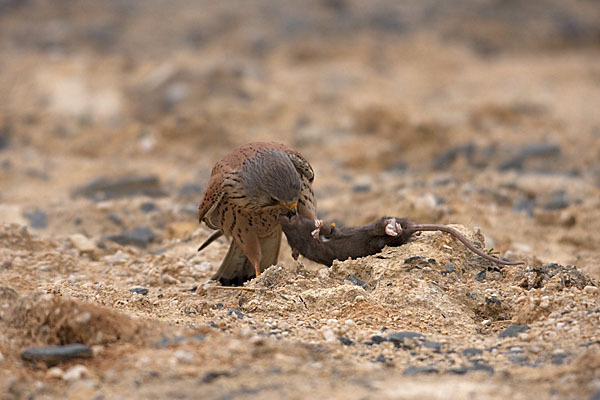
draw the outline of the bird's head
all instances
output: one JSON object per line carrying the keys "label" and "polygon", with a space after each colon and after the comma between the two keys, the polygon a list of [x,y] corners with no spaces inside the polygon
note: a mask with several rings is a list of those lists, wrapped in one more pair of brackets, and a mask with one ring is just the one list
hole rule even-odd
{"label": "bird's head", "polygon": [[300,176],[289,157],[286,153],[278,150],[265,150],[258,153],[247,161],[243,167],[242,184],[250,202],[255,206],[262,208],[271,207],[276,207],[281,208],[283,214],[290,212],[295,213],[301,189],[301,181]]}

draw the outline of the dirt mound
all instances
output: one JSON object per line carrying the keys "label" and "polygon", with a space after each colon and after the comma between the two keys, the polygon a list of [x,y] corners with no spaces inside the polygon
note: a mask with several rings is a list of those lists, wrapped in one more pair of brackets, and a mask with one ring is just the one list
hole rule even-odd
{"label": "dirt mound", "polygon": [[105,345],[116,342],[142,344],[146,340],[150,332],[148,326],[144,322],[135,320],[125,315],[109,309],[71,299],[66,299],[48,294],[33,294],[11,300],[10,308],[5,319],[6,323],[13,328],[18,329],[32,345],[47,345],[81,343],[88,345]]}

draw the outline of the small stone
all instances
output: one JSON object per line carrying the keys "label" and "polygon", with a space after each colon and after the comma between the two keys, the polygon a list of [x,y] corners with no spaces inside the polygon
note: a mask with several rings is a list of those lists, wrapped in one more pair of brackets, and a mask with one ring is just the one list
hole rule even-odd
{"label": "small stone", "polygon": [[597,295],[600,293],[600,289],[599,288],[595,286],[588,285],[583,288],[584,293],[592,295]]}
{"label": "small stone", "polygon": [[553,355],[551,359],[551,363],[554,365],[560,365],[564,364],[564,362],[568,355],[567,353],[562,353],[554,355]]}
{"label": "small stone", "polygon": [[183,350],[179,349],[181,350],[177,350],[174,352],[174,356],[178,362],[182,363],[189,364],[193,362],[195,357],[193,353]]}
{"label": "small stone", "polygon": [[160,184],[158,177],[154,176],[134,176],[115,179],[110,179],[100,178],[74,190],[72,193],[73,196],[83,196],[95,201],[99,201],[115,199],[132,196],[143,195],[153,197],[160,197],[166,195]]}
{"label": "small stone", "polygon": [[419,341],[424,340],[425,336],[421,333],[406,331],[400,331],[398,332],[393,332],[387,335],[386,340],[390,342],[394,343],[395,347],[414,347],[415,341]]}
{"label": "small stone", "polygon": [[483,354],[483,352],[481,349],[473,348],[466,348],[462,350],[462,354],[468,357],[478,356]]}
{"label": "small stone", "polygon": [[82,234],[77,233],[70,236],[69,238],[73,246],[78,249],[81,253],[92,252],[96,247],[92,241]]}
{"label": "small stone", "polygon": [[322,330],[323,339],[324,338],[326,342],[331,343],[335,342],[336,340],[336,336],[332,330],[328,328],[326,328]]}
{"label": "small stone", "polygon": [[516,337],[519,335],[517,334],[524,332],[529,329],[529,325],[521,325],[513,324],[508,327],[499,334],[499,338]]}
{"label": "small stone", "polygon": [[40,210],[33,210],[35,211],[26,212],[22,215],[29,220],[29,227],[36,229],[43,229],[47,228],[47,216],[45,212]]}
{"label": "small stone", "polygon": [[404,369],[403,374],[403,375],[410,376],[414,376],[424,374],[429,374],[438,373],[439,371],[438,369],[433,366],[422,366],[424,367],[409,366],[408,368]]}
{"label": "small stone", "polygon": [[367,286],[365,282],[361,280],[353,274],[351,274],[345,279],[348,281],[357,286],[359,286],[363,288],[364,289],[366,289]]}
{"label": "small stone", "polygon": [[440,353],[443,345],[441,342],[431,341],[426,341],[423,343],[423,347],[425,348],[434,349],[432,350],[436,353]]}
{"label": "small stone", "polygon": [[472,365],[469,369],[473,371],[485,371],[489,373],[491,375],[493,375],[495,370],[492,366],[486,363],[484,363],[480,361],[476,361],[474,360]]}
{"label": "small stone", "polygon": [[595,393],[590,396],[588,400],[600,400],[600,389],[598,389]]}
{"label": "small stone", "polygon": [[455,264],[450,262],[446,262],[445,267],[446,271],[450,273],[455,271]]}
{"label": "small stone", "polygon": [[533,336],[525,332],[521,333],[519,333],[518,336],[519,340],[524,341],[522,342],[527,342],[532,340],[533,338]]}
{"label": "small stone", "polygon": [[201,381],[204,383],[210,383],[219,378],[222,377],[230,376],[230,373],[226,371],[210,371],[206,373],[202,377]]}
{"label": "small stone", "polygon": [[232,307],[228,307],[227,310],[227,315],[233,315],[237,316],[238,319],[242,319],[245,317],[251,318],[249,317],[237,309]]}
{"label": "small stone", "polygon": [[385,341],[385,340],[382,336],[378,335],[373,335],[371,338],[371,342],[375,344],[379,344]]}
{"label": "small stone", "polygon": [[120,250],[118,250],[115,254],[103,257],[104,260],[110,263],[118,263],[123,262],[129,259],[129,255]]}
{"label": "small stone", "polygon": [[358,183],[352,187],[352,191],[355,193],[360,193],[369,192],[371,189],[372,188],[370,183]]}
{"label": "small stone", "polygon": [[486,270],[483,270],[476,274],[474,278],[477,281],[483,281],[486,277]]}
{"label": "small stone", "polygon": [[524,355],[519,355],[515,356],[509,356],[508,359],[511,362],[515,364],[524,365],[526,365],[528,361],[528,357]]}
{"label": "small stone", "polygon": [[46,378],[51,379],[62,379],[64,375],[64,371],[61,368],[57,367],[51,367],[46,373]]}
{"label": "small stone", "polygon": [[517,346],[514,346],[510,348],[510,352],[515,353],[523,353],[523,349],[521,347]]}
{"label": "small stone", "polygon": [[343,345],[347,346],[354,345],[354,341],[351,340],[351,339],[344,337],[339,337],[338,339]]}
{"label": "small stone", "polygon": [[157,206],[152,202],[145,202],[140,205],[140,210],[146,213],[148,213],[152,211],[157,210]]}
{"label": "small stone", "polygon": [[535,199],[530,198],[526,197],[519,197],[514,201],[512,206],[513,210],[518,212],[522,212],[531,217],[533,215],[535,207]]}
{"label": "small stone", "polygon": [[137,287],[135,288],[129,289],[129,292],[138,294],[143,295],[144,295],[148,294],[149,290],[145,288],[141,287]]}
{"label": "small stone", "polygon": [[62,377],[64,381],[73,382],[79,380],[89,375],[89,371],[88,370],[84,365],[79,364],[70,368],[66,371],[65,372]]}
{"label": "small stone", "polygon": [[565,191],[563,189],[558,191],[552,192],[550,196],[550,200],[543,206],[544,209],[549,211],[558,210],[566,208],[570,205],[570,202]]}
{"label": "small stone", "polygon": [[110,235],[105,237],[106,240],[109,240],[124,246],[127,245],[132,245],[137,247],[146,248],[150,242],[154,240],[156,236],[148,227],[136,227],[130,232],[125,232],[121,234],[115,235]]}
{"label": "small stone", "polygon": [[48,346],[31,348],[23,351],[21,356],[24,360],[34,362],[42,361],[43,362],[50,366],[56,365],[61,362],[67,361],[76,358],[91,358],[93,354],[92,350],[88,346],[81,344],[71,344],[69,345]]}

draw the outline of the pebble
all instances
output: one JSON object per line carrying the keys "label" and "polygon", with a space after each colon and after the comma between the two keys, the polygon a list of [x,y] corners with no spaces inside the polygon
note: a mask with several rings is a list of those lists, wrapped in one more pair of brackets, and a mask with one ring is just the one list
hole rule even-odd
{"label": "pebble", "polygon": [[567,358],[568,354],[564,353],[559,353],[561,354],[556,354],[552,356],[551,361],[552,364],[555,365],[560,365],[564,364],[564,360]]}
{"label": "pebble", "polygon": [[482,353],[484,352],[480,349],[474,348],[466,348],[462,350],[462,354],[468,357],[476,356],[484,354]]}
{"label": "pebble", "polygon": [[144,295],[148,294],[149,290],[145,288],[141,287],[137,287],[135,288],[129,289],[129,292],[138,294],[143,295]]}
{"label": "pebble", "polygon": [[46,378],[51,379],[62,379],[64,375],[64,371],[61,368],[57,367],[53,367],[49,369],[48,369],[46,373]]}
{"label": "pebble", "polygon": [[566,193],[563,189],[550,193],[550,198],[543,206],[544,209],[549,211],[560,210],[566,208],[571,204]]}
{"label": "pebble", "polygon": [[64,381],[73,382],[79,380],[89,375],[89,371],[88,370],[84,365],[78,364],[79,365],[74,365],[74,366],[65,371],[62,377]]}
{"label": "pebble", "polygon": [[516,346],[510,347],[510,352],[515,353],[523,353],[523,351],[522,347]]}
{"label": "pebble", "polygon": [[403,370],[403,375],[410,376],[414,376],[422,374],[431,374],[438,373],[439,371],[436,367],[432,366],[426,366],[420,367],[414,366],[410,366]]}
{"label": "pebble", "polygon": [[77,233],[70,236],[69,238],[73,246],[78,249],[81,253],[92,252],[96,247],[94,243],[84,235],[79,233]]}
{"label": "pebble", "polygon": [[110,263],[118,263],[123,262],[129,259],[129,255],[120,250],[118,250],[115,254],[103,257],[104,260]]}
{"label": "pebble", "polygon": [[354,341],[348,338],[340,336],[338,339],[343,345],[348,346],[354,345]]}
{"label": "pebble", "polygon": [[174,356],[178,362],[182,363],[189,364],[193,362],[195,357],[194,354],[188,351],[183,350],[179,349],[174,352]]}
{"label": "pebble", "polygon": [[202,379],[201,379],[203,383],[210,383],[217,379],[217,378],[229,376],[231,375],[229,372],[225,371],[209,371],[203,375]]}
{"label": "pebble", "polygon": [[600,293],[600,289],[599,288],[595,286],[588,285],[583,288],[584,293],[592,295],[597,295]]}
{"label": "pebble", "polygon": [[140,205],[140,210],[146,213],[148,213],[152,211],[157,210],[157,206],[152,202],[145,202]]}
{"label": "pebble", "polygon": [[486,270],[483,270],[476,274],[474,278],[477,281],[483,281],[486,277]]}
{"label": "pebble", "polygon": [[546,143],[538,143],[525,146],[514,156],[499,165],[499,169],[502,171],[513,169],[519,170],[523,169],[523,164],[528,160],[534,158],[556,158],[560,153],[560,147],[558,144]]}
{"label": "pebble", "polygon": [[534,211],[535,207],[535,199],[530,198],[526,197],[518,197],[513,203],[512,208],[514,211],[526,213],[525,214],[530,217],[533,216]]}
{"label": "pebble", "polygon": [[511,362],[515,364],[524,365],[526,365],[528,361],[528,357],[524,355],[518,355],[514,356],[509,356],[508,359]]}
{"label": "pebble", "polygon": [[335,342],[336,340],[336,336],[332,329],[328,328],[324,328],[321,333],[326,342],[331,343]]}
{"label": "pebble", "polygon": [[414,345],[416,341],[420,341],[425,339],[424,335],[420,333],[407,331],[399,331],[397,332],[393,332],[387,335],[386,340],[393,343],[397,347],[401,347],[405,346],[412,347],[409,345]]}
{"label": "pebble", "polygon": [[525,332],[525,331],[529,329],[529,325],[522,325],[514,324],[509,326],[500,333],[499,336],[501,338],[513,337],[517,337],[519,333]]}
{"label": "pebble", "polygon": [[161,187],[158,177],[151,175],[145,176],[132,176],[114,179],[98,178],[81,187],[75,189],[72,193],[73,196],[82,196],[90,199],[94,201],[99,201],[117,199],[125,197],[144,195],[151,197],[161,197],[167,195]]}
{"label": "pebble", "polygon": [[21,356],[25,361],[37,362],[39,361],[44,362],[48,365],[55,365],[62,362],[77,358],[91,358],[93,354],[91,347],[81,344],[68,344],[70,345],[46,346],[27,349],[22,352]]}
{"label": "pebble", "polygon": [[359,286],[363,288],[364,289],[366,289],[367,286],[365,282],[360,279],[355,275],[354,274],[350,274],[346,279],[348,281],[357,286]]}
{"label": "pebble", "polygon": [[237,309],[232,307],[228,307],[227,310],[227,315],[233,315],[237,316],[238,319],[242,319],[245,317],[251,318]]}
{"label": "pebble", "polygon": [[147,227],[135,227],[131,232],[126,231],[121,234],[113,235],[109,235],[104,238],[107,240],[109,240],[124,246],[127,245],[132,245],[137,247],[146,248],[157,236]]}
{"label": "pebble", "polygon": [[47,228],[47,216],[45,212],[40,210],[33,210],[35,211],[26,212],[22,215],[29,221],[29,227],[36,229],[43,229]]}
{"label": "pebble", "polygon": [[445,267],[447,272],[454,272],[455,268],[455,264],[450,262],[446,262]]}

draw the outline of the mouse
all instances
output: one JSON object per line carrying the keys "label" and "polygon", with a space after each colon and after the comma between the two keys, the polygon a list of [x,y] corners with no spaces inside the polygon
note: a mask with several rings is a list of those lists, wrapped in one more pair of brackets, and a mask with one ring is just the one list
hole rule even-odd
{"label": "mouse", "polygon": [[292,249],[292,255],[296,260],[300,254],[311,260],[324,265],[331,266],[334,260],[342,261],[351,258],[359,258],[378,253],[386,246],[396,247],[406,243],[414,233],[422,231],[441,231],[450,234],[460,241],[470,250],[484,259],[503,265],[520,265],[524,262],[514,262],[502,260],[480,250],[462,234],[455,229],[441,224],[418,224],[408,219],[392,217],[383,217],[369,224],[358,227],[337,227],[334,223],[326,224],[321,220],[312,220],[299,215],[283,214],[280,218],[280,222],[289,244]]}

